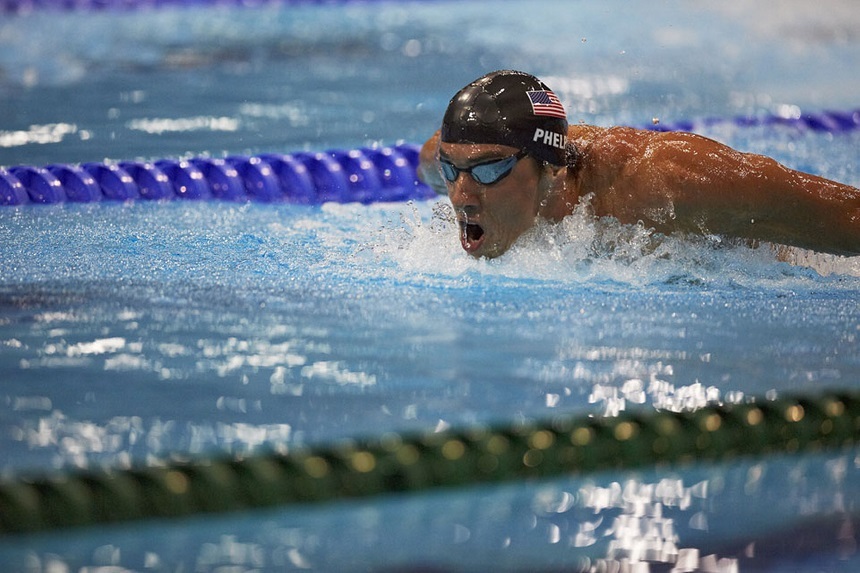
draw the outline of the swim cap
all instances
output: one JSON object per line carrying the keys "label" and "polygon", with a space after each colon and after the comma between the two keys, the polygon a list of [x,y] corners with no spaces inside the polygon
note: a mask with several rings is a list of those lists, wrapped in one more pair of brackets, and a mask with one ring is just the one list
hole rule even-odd
{"label": "swim cap", "polygon": [[512,70],[503,70],[490,73],[474,81],[462,89],[452,98],[444,115],[441,130],[441,141],[451,143],[501,144],[525,150],[535,158],[556,165],[565,165],[565,149],[568,125],[564,108],[553,92],[542,82],[532,75]]}

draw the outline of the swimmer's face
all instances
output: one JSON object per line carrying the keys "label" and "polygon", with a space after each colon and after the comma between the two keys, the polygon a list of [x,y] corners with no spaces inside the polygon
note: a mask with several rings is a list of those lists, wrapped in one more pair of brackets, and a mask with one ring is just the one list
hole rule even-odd
{"label": "swimmer's face", "polygon": [[[512,170],[495,183],[481,184],[468,173],[461,172],[453,182],[446,180],[448,194],[456,214],[462,247],[472,256],[494,258],[506,252],[519,236],[534,225],[540,206],[541,195],[539,187],[541,173],[537,162],[528,155],[515,163]],[[503,145],[456,143],[442,142],[439,151],[439,158],[462,170],[473,166],[516,156],[521,150]]]}

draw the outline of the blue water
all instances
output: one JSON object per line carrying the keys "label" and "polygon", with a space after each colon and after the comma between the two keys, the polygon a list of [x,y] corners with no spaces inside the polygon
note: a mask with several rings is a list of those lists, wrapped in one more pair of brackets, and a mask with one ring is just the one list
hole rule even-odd
{"label": "blue water", "polygon": [[[176,201],[10,208],[0,211],[0,468],[4,476],[74,467],[124,467],[184,456],[320,444],[358,436],[540,418],[562,412],[609,417],[630,409],[694,410],[704,405],[856,387],[860,372],[860,260],[738,245],[718,237],[667,238],[576,213],[559,226],[539,226],[502,259],[476,262],[462,252],[443,200],[405,204],[296,206]],[[636,124],[704,117],[858,107],[860,39],[852,5],[826,1],[827,10],[796,3],[778,14],[752,3],[516,3],[478,1],[97,13],[37,13],[0,19],[0,165],[327,149],[423,140],[435,128],[452,92],[488,69],[514,66],[542,75],[565,101],[573,121]],[[2,571],[134,570],[147,571],[413,570],[611,570],[626,558],[659,572],[699,551],[698,571],[855,571],[859,563],[852,539],[860,481],[855,450],[457,490],[328,505],[31,536],[0,541]],[[769,154],[789,165],[858,186],[858,135],[800,133],[784,128],[741,128],[725,122],[704,133],[741,149]]]}

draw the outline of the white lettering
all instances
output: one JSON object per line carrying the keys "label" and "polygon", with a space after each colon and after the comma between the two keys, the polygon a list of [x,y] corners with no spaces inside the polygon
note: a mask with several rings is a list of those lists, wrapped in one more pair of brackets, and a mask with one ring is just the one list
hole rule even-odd
{"label": "white lettering", "polygon": [[541,142],[542,144],[552,146],[560,149],[564,149],[566,144],[566,136],[563,134],[550,131],[546,131],[541,128],[536,128],[533,138],[533,142]]}

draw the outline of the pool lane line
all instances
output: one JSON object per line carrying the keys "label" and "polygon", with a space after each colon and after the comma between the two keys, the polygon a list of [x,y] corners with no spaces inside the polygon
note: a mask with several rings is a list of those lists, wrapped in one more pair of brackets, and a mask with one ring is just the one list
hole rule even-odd
{"label": "pool lane line", "polygon": [[834,134],[844,134],[860,130],[860,109],[848,110],[826,110],[818,112],[802,112],[794,106],[788,106],[784,112],[770,114],[737,116],[732,118],[706,117],[691,120],[667,121],[657,118],[646,124],[639,126],[643,129],[658,131],[679,131],[694,132],[720,125],[731,125],[741,128],[768,127],[780,127],[792,129],[801,132],[820,132]]}
{"label": "pool lane line", "polygon": [[241,8],[253,8],[269,6],[302,6],[320,4],[327,6],[334,4],[347,4],[359,2],[364,3],[376,1],[381,2],[391,0],[0,0],[0,14],[27,14],[36,11],[59,11],[63,12],[80,11],[116,11],[147,10],[169,8],[218,6],[222,7],[232,5]]}
{"label": "pool lane line", "polygon": [[812,397],[787,397],[775,400],[757,399],[741,404],[710,406],[691,412],[642,411],[611,418],[597,418],[585,415],[556,416],[545,420],[488,427],[470,427],[423,434],[387,433],[374,439],[348,441],[326,446],[247,455],[169,461],[159,466],[86,470],[72,469],[51,475],[6,477],[0,480],[0,534],[17,534],[154,519],[177,518],[285,506],[314,504],[375,496],[424,492],[438,489],[591,474],[595,472],[655,467],[683,468],[692,464],[826,451],[851,451],[860,440],[860,393],[839,391]]}
{"label": "pool lane line", "polygon": [[316,205],[328,202],[348,202],[371,203],[429,199],[437,195],[417,177],[419,146],[402,142],[393,146],[282,154],[270,153],[248,156],[230,156],[222,159],[203,157],[179,160],[133,161],[37,166],[21,165],[0,169],[0,205],[53,204],[69,202],[129,201],[144,200],[218,200],[238,202],[285,202]]}

